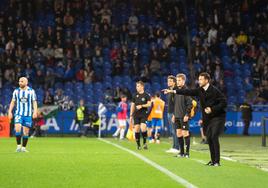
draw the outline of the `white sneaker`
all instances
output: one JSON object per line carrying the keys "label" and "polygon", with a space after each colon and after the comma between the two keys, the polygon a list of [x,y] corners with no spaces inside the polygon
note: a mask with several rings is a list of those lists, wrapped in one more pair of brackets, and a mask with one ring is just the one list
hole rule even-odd
{"label": "white sneaker", "polygon": [[16,152],[21,152],[21,146],[17,146]]}
{"label": "white sneaker", "polygon": [[156,143],[159,144],[160,144],[160,140],[156,140]]}
{"label": "white sneaker", "polygon": [[21,150],[21,152],[29,152],[28,149],[27,151],[25,147],[22,147]]}
{"label": "white sneaker", "polygon": [[180,151],[174,148],[171,148],[165,152],[169,153],[178,154]]}

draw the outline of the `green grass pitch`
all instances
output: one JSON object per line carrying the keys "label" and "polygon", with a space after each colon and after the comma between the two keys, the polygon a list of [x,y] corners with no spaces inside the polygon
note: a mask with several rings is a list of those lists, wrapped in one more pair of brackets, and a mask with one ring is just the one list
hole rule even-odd
{"label": "green grass pitch", "polygon": [[[21,187],[25,188],[54,187],[78,187],[129,188],[140,187],[138,188],[155,187],[160,188],[185,187],[135,156],[114,146],[101,141],[95,138],[34,138],[29,140],[28,147],[29,153],[15,153],[15,138],[0,139],[0,188],[17,188]],[[221,149],[223,155],[236,161],[232,161],[221,159],[222,167],[209,167],[202,164],[209,161],[208,146],[199,144],[200,138],[192,139],[192,149],[190,159],[182,158],[176,158],[171,154],[164,153],[170,146],[170,140],[164,139],[160,145],[150,144],[148,151],[136,151],[135,143],[127,141],[120,141],[112,139],[106,139],[112,142],[134,151],[174,173],[197,187],[212,188],[212,187],[223,188],[235,188],[240,187],[244,188],[261,187],[268,187],[268,173],[260,168],[268,169],[268,149],[260,146],[260,137],[223,137],[221,140]]]}

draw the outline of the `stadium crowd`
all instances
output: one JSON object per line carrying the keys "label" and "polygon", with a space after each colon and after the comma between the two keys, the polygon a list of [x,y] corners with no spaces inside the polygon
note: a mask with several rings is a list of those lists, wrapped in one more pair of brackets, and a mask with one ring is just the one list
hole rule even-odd
{"label": "stadium crowd", "polygon": [[[121,0],[97,0],[93,1],[79,0],[70,1],[66,0],[30,0],[26,2],[14,0],[5,0],[0,3],[0,95],[2,97],[2,104],[7,104],[11,89],[15,86],[19,77],[26,75],[37,92],[39,104],[56,104],[66,105],[66,109],[73,109],[74,102],[84,98],[87,104],[102,101],[110,103],[119,101],[119,96],[123,93],[131,99],[131,93],[134,89],[134,81],[140,79],[148,83],[148,90],[155,91],[164,88],[167,75],[184,72],[191,82],[190,71],[194,72],[194,77],[203,71],[210,72],[213,82],[227,94],[229,104],[237,104],[249,99],[255,104],[266,104],[268,99],[268,39],[266,34],[268,30],[268,3],[260,0],[242,0],[234,2],[229,0],[206,1],[200,0],[186,1],[185,7],[181,1]],[[189,28],[191,50],[187,52],[187,28]],[[193,62],[189,62],[189,54]],[[90,89],[95,91],[89,93]]]}

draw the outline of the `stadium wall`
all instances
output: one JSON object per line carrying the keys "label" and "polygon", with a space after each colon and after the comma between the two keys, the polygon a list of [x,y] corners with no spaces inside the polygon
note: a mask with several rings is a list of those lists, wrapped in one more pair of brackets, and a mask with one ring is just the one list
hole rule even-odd
{"label": "stadium wall", "polygon": [[[61,111],[54,117],[46,120],[46,125],[41,128],[49,134],[73,134],[78,133],[78,124],[75,123],[75,112],[71,111]],[[242,134],[243,128],[243,124],[241,118],[241,112],[227,112],[227,116],[225,126],[226,127],[225,134]],[[102,134],[107,135],[111,134],[116,130],[117,122],[116,113],[108,111],[102,116],[101,123]],[[253,112],[253,119],[250,125],[249,133],[253,135],[261,135],[261,119],[263,116],[267,116],[267,112]],[[190,121],[191,132],[194,134],[199,134],[199,128],[198,121],[200,118],[201,113],[197,113],[195,117]],[[167,122],[167,118],[165,116],[164,123],[165,127],[164,128],[165,132],[168,133],[169,127]]]}

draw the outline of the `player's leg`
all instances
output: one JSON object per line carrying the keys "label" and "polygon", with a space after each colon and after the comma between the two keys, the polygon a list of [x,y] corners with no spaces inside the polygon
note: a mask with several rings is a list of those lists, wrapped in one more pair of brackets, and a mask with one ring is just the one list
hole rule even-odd
{"label": "player's leg", "polygon": [[152,132],[151,121],[146,121],[147,129],[149,143],[152,143]]}
{"label": "player's leg", "polygon": [[21,150],[21,140],[22,132],[21,134],[22,122],[22,117],[18,115],[15,115],[14,119],[15,129],[15,134],[16,138],[17,146],[16,152],[20,152]]}
{"label": "player's leg", "polygon": [[155,132],[156,142],[158,144],[160,144],[161,128],[162,128],[162,119],[157,119],[155,127],[156,133]]}
{"label": "player's leg", "polygon": [[141,149],[140,142],[140,118],[134,118],[134,126],[135,134],[135,138],[137,145],[137,149],[140,150]]}
{"label": "player's leg", "polygon": [[120,132],[120,121],[122,120],[118,120],[117,130],[116,131],[113,135],[113,137],[118,137],[118,136]]}
{"label": "player's leg", "polygon": [[17,123],[15,125],[15,134],[16,138],[17,146],[16,152],[20,152],[21,150],[21,134],[22,136],[21,131],[21,126],[22,128],[21,124]]}
{"label": "player's leg", "polygon": [[[183,127],[182,134],[183,135],[186,147],[186,150],[185,157],[189,158],[190,144],[190,136],[189,129],[189,125],[185,125],[187,126]],[[188,124],[187,122],[186,124]]]}
{"label": "player's leg", "polygon": [[121,140],[124,139],[125,130],[126,126],[126,120],[120,120],[119,124],[120,134],[120,138]]}
{"label": "player's leg", "polygon": [[23,116],[22,118],[23,132],[23,137],[22,141],[23,139],[22,147],[21,151],[23,152],[27,152],[26,148],[27,142],[28,144],[29,132],[32,125],[32,117],[28,116],[27,117]]}
{"label": "player's leg", "polygon": [[146,143],[147,139],[147,127],[145,121],[146,123],[146,118],[144,118],[141,120],[141,124],[139,125],[141,125],[141,129],[143,140],[143,147],[144,149],[148,149],[148,147]]}
{"label": "player's leg", "polygon": [[28,127],[23,126],[23,133],[22,146],[21,151],[23,152],[27,152],[26,147],[26,146],[28,142],[30,128]]}
{"label": "player's leg", "polygon": [[177,134],[178,140],[180,147],[180,152],[178,156],[183,157],[184,155],[184,141],[182,131],[182,121],[184,120],[177,118],[176,118],[175,122],[176,120],[177,130]]}

